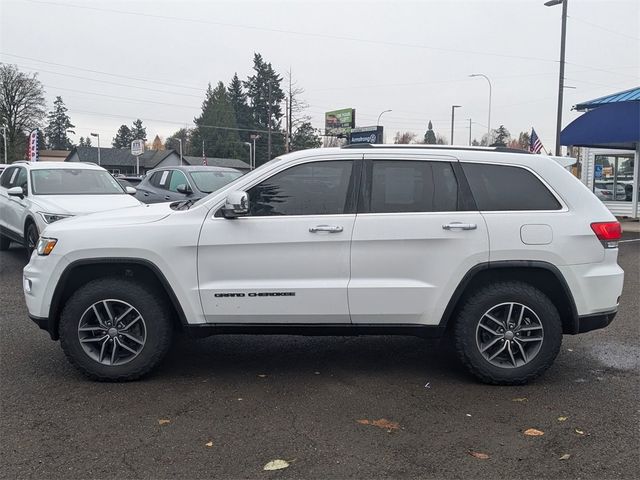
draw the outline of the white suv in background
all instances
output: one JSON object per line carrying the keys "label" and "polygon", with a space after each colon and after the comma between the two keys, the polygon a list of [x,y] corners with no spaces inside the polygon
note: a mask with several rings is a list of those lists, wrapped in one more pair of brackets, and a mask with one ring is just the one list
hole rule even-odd
{"label": "white suv in background", "polygon": [[130,195],[135,194],[135,189],[126,190],[104,169],[94,164],[53,162],[37,162],[17,161],[5,168],[0,177],[0,250],[6,250],[12,241],[23,244],[30,254],[35,247],[40,233],[51,223],[68,217],[141,204]]}
{"label": "white suv in background", "polygon": [[564,334],[576,334],[607,326],[616,314],[625,276],[617,263],[620,224],[594,194],[551,158],[492,148],[474,148],[368,145],[296,152],[271,161],[199,201],[183,201],[91,215],[48,225],[24,273],[24,289],[30,317],[60,343],[70,361],[89,377],[100,380],[133,380],[150,371],[166,355],[174,330],[200,335],[237,333],[325,335],[400,334],[433,337],[452,334],[461,360],[479,380],[496,384],[522,384],[536,377],[553,364]]}

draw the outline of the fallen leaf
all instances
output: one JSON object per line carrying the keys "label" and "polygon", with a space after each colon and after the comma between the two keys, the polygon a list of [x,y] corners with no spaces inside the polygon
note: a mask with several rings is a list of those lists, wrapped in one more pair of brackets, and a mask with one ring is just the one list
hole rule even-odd
{"label": "fallen leaf", "polygon": [[384,429],[390,432],[393,430],[398,430],[400,427],[398,423],[390,421],[383,418],[378,420],[366,420],[368,419],[357,420],[358,423],[365,425],[370,425],[375,426],[379,428]]}
{"label": "fallen leaf", "polygon": [[520,397],[518,398],[513,398],[512,401],[515,402],[526,402],[529,400],[525,397]]}
{"label": "fallen leaf", "polygon": [[540,436],[544,435],[544,432],[543,431],[532,428],[530,428],[522,432],[525,434],[523,435],[532,436]]}
{"label": "fallen leaf", "polygon": [[472,415],[467,413],[466,416],[468,417],[472,417]]}
{"label": "fallen leaf", "polygon": [[258,377],[262,378],[266,378],[268,376],[265,374],[258,374]]}
{"label": "fallen leaf", "polygon": [[585,432],[583,430],[576,428],[575,431],[576,434],[581,435],[585,435]]}
{"label": "fallen leaf", "polygon": [[428,382],[425,384],[425,388],[430,389],[431,387],[430,382]]}
{"label": "fallen leaf", "polygon": [[573,352],[573,349],[570,348],[566,350],[569,352]]}
{"label": "fallen leaf", "polygon": [[214,442],[210,441],[206,443],[205,446],[208,447],[213,447],[213,443]]}
{"label": "fallen leaf", "polygon": [[170,420],[168,419],[159,419],[158,422],[159,425],[166,425],[170,423]]}
{"label": "fallen leaf", "polygon": [[320,375],[320,372],[319,371],[315,371],[314,374],[316,375]]}
{"label": "fallen leaf", "polygon": [[568,460],[571,456],[572,455],[566,453],[562,455],[559,459],[560,460]]}
{"label": "fallen leaf", "polygon": [[237,398],[238,401],[243,401],[243,398]]}
{"label": "fallen leaf", "polygon": [[470,455],[478,459],[483,460],[489,459],[490,457],[488,454],[479,452],[469,451],[468,450],[469,455]]}
{"label": "fallen leaf", "polygon": [[287,461],[279,459],[278,459],[268,462],[263,468],[263,470],[268,471],[278,470],[283,469],[289,467],[289,463]]}
{"label": "fallen leaf", "polygon": [[563,422],[567,420],[569,418],[565,416],[561,416],[556,419],[560,422]]}

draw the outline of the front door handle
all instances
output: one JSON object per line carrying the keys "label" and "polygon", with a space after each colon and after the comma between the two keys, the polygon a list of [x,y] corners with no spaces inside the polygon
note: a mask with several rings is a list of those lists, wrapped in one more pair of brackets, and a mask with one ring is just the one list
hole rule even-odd
{"label": "front door handle", "polygon": [[343,227],[342,226],[330,225],[317,225],[319,226],[311,227],[309,228],[309,232],[314,233],[321,232],[338,233],[343,231]]}
{"label": "front door handle", "polygon": [[442,228],[446,230],[452,230],[456,229],[465,230],[473,230],[477,229],[477,225],[472,223],[453,222],[448,224],[442,225]]}

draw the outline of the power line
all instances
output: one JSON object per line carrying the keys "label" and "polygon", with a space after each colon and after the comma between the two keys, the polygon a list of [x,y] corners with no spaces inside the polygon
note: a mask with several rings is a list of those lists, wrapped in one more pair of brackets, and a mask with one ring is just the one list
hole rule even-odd
{"label": "power line", "polygon": [[12,57],[60,67],[83,71],[120,78],[128,79],[137,81],[181,88],[202,91],[201,87],[190,86],[154,80],[118,74],[85,68],[72,65],[53,62],[19,55],[2,52],[0,52],[0,55]]}
{"label": "power line", "polygon": [[127,11],[83,5],[59,3],[39,0],[28,0],[29,2],[44,5],[59,7],[73,8],[127,15],[168,20],[172,22],[179,21],[202,24],[261,31],[266,32],[338,40],[406,48],[414,48],[453,53],[479,55],[528,60],[553,63],[558,61],[539,57],[504,54],[503,53],[467,50],[431,46],[420,44],[387,41],[375,39],[367,39],[338,35],[333,35],[321,33],[296,31],[261,26],[237,24],[198,19],[162,15],[140,12]]}
{"label": "power line", "polygon": [[567,15],[567,18],[571,19],[572,21],[576,21],[580,23],[583,23],[590,26],[594,28],[600,29],[604,31],[637,41],[640,41],[640,37],[630,35],[596,24],[582,19]]}

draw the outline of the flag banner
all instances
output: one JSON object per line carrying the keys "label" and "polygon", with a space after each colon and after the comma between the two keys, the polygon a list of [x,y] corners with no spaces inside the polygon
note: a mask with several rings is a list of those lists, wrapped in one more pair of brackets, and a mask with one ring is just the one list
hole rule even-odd
{"label": "flag banner", "polygon": [[538,136],[535,131],[536,130],[532,128],[532,132],[530,138],[529,151],[532,153],[539,154],[543,148],[543,146]]}
{"label": "flag banner", "polygon": [[39,157],[38,133],[39,131],[38,129],[34,129],[30,134],[28,138],[28,148],[27,157],[29,161],[37,161]]}

